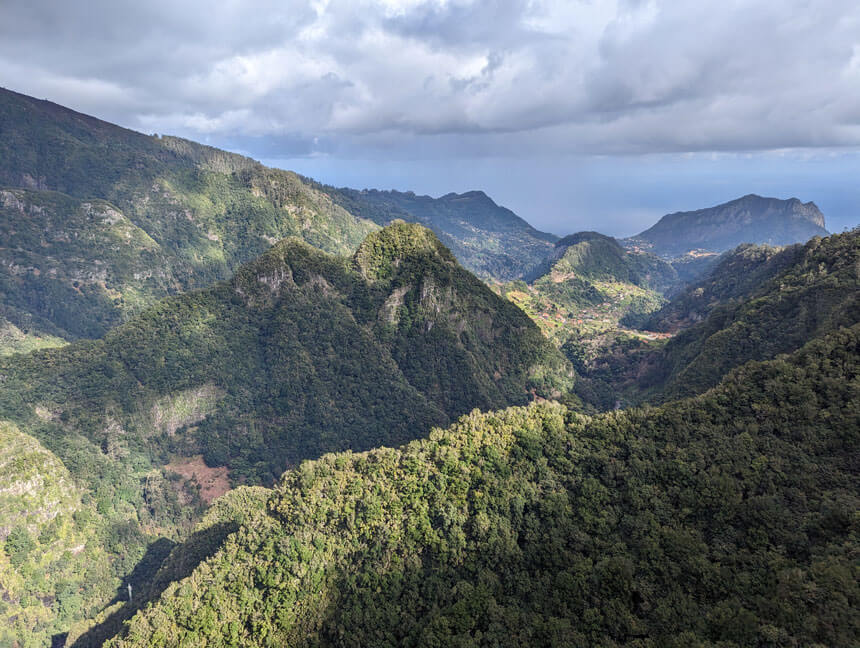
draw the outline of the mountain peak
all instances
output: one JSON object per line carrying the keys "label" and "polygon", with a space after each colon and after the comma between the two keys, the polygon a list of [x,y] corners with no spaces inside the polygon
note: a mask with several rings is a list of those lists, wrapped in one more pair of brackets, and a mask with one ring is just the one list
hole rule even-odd
{"label": "mountain peak", "polygon": [[454,257],[442,244],[433,232],[424,226],[396,219],[389,225],[367,236],[353,256],[354,265],[365,278],[372,281],[389,278],[406,258],[419,257],[434,257],[442,259],[448,263],[456,264]]}
{"label": "mountain peak", "polygon": [[599,240],[618,245],[617,241],[612,237],[593,231],[581,231],[564,237],[555,243],[555,248],[565,248],[584,242]]}
{"label": "mountain peak", "polygon": [[665,215],[654,226],[627,240],[632,244],[647,248],[657,254],[669,257],[682,255],[694,250],[704,250],[712,252],[723,252],[743,243],[766,244],[780,246],[806,241],[814,236],[827,236],[824,217],[814,202],[803,203],[798,198],[782,199],[748,194],[734,200],[713,207],[687,212],[677,212]]}

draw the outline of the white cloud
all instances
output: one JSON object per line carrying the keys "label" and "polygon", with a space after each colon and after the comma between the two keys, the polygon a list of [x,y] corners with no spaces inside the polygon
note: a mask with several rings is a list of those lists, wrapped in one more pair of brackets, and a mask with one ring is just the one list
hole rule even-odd
{"label": "white cloud", "polygon": [[274,140],[339,150],[376,150],[407,157],[455,152],[460,155],[553,154],[592,152],[609,154],[672,151],[769,150],[790,147],[860,146],[860,8],[853,1],[781,2],[726,0],[720,2],[520,0],[317,0],[301,1],[253,0],[233,3],[93,0],[85,13],[72,4],[42,0],[8,0],[0,5],[0,73],[6,86],[41,96],[144,130],[179,130],[184,135],[269,136]]}

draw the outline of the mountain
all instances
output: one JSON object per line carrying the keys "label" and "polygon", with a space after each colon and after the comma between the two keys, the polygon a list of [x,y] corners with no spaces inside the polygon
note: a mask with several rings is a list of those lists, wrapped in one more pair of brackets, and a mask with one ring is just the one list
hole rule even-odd
{"label": "mountain", "polygon": [[517,281],[501,286],[498,291],[522,308],[559,347],[571,341],[582,349],[587,345],[600,344],[604,336],[622,326],[636,325],[665,302],[662,292],[672,291],[679,282],[677,274],[671,264],[651,254],[626,250],[615,239],[596,232],[580,232],[563,238],[556,243],[552,255],[532,272],[528,283]]}
{"label": "mountain", "polygon": [[329,455],[286,472],[273,491],[205,561],[158,593],[107,646],[114,648],[193,645],[290,646],[584,646],[854,646],[860,629],[855,611],[860,598],[857,575],[858,447],[860,324],[823,337],[791,355],[732,372],[720,386],[701,397],[657,407],[585,417],[554,403],[465,416],[457,425],[401,448]]}
{"label": "mountain", "polygon": [[802,260],[803,246],[796,244],[782,248],[763,245],[743,244],[719,257],[711,271],[680,293],[647,320],[645,327],[651,330],[674,333],[702,321],[718,306],[729,302],[746,300],[757,291],[766,290],[767,283],[775,276]]}
{"label": "mountain", "polygon": [[254,258],[283,237],[296,236],[325,252],[350,254],[367,234],[397,218],[430,226],[465,266],[484,277],[517,278],[546,257],[557,237],[538,231],[479,191],[435,199],[410,193],[333,189],[290,172],[268,168],[251,159],[178,138],[137,133],[45,101],[0,88],[0,323],[10,334],[0,336],[0,354],[56,345],[55,339],[95,338],[155,303],[160,297],[201,288],[229,277],[240,264]]}
{"label": "mountain", "polygon": [[[745,245],[723,256],[708,276],[690,286],[653,314],[643,325],[669,338],[662,344],[627,344],[607,348],[586,363],[573,363],[583,378],[578,382],[577,394],[584,399],[610,408],[618,399],[659,401],[699,394],[714,386],[732,369],[750,361],[769,359],[779,354],[793,352],[810,340],[860,321],[860,229],[822,239],[814,238],[804,245],[776,248]],[[574,360],[571,349],[564,349]]]}
{"label": "mountain", "polygon": [[321,249],[338,254],[351,253],[369,232],[379,228],[373,223],[353,216],[291,172],[269,169],[251,159],[173,137],[146,136],[46,102],[0,88],[0,301],[3,317],[20,330],[70,339],[101,336],[111,327],[142,311],[163,296],[206,286],[230,276],[235,269],[286,236],[296,236]]}
{"label": "mountain", "polygon": [[419,223],[433,230],[464,266],[483,278],[505,281],[522,277],[528,274],[550,254],[558,237],[537,230],[510,210],[499,206],[482,191],[473,191],[461,194],[450,193],[438,198],[417,195],[412,192],[342,189],[316,184],[316,188],[328,194],[334,202],[356,216],[384,225],[396,218]]}
{"label": "mountain", "polygon": [[[811,339],[843,326],[850,326],[860,320],[860,231],[856,231],[814,240],[799,248],[789,248],[768,258],[768,252],[761,254],[756,273],[737,260],[751,253],[744,249],[728,258],[703,282],[678,298],[683,300],[701,290],[702,295],[712,295],[716,303],[710,301],[708,315],[703,321],[680,332],[668,342],[663,352],[656,374],[667,398],[699,393],[714,385],[731,369],[751,360],[760,360],[793,351]],[[728,276],[740,277],[738,294],[720,296],[720,284],[728,283]],[[763,281],[758,283],[745,280],[751,275]]]}
{"label": "mountain", "polygon": [[533,390],[545,396],[560,395],[566,380],[563,360],[519,309],[499,298],[463,268],[429,230],[400,222],[367,237],[352,258],[330,256],[295,239],[285,240],[239,270],[233,279],[212,288],[168,299],[109,332],[104,339],[0,362],[5,385],[0,417],[33,422],[36,403],[67,431],[83,432],[98,444],[120,443],[132,452],[181,451],[188,456],[201,452],[210,465],[227,465],[236,477],[265,483],[293,462],[336,449],[366,449],[382,443],[403,442],[418,430],[427,430],[473,408],[490,409],[530,400]]}
{"label": "mountain", "polygon": [[646,250],[663,257],[677,257],[693,252],[704,251],[714,253],[724,252],[743,243],[765,244],[779,246],[805,242],[815,236],[827,236],[824,217],[813,202],[803,203],[795,198],[783,200],[751,194],[714,207],[688,212],[678,212],[664,216],[652,227],[625,241],[629,247]]}
{"label": "mountain", "polygon": [[493,409],[561,395],[571,387],[572,372],[562,356],[519,309],[499,297],[460,265],[429,229],[400,222],[369,235],[351,258],[331,256],[295,238],[281,241],[256,260],[241,267],[229,282],[164,300],[99,339],[0,360],[0,417],[42,442],[67,467],[109,529],[122,529],[122,540],[105,547],[110,563],[131,560],[126,571],[113,570],[123,578],[158,538],[177,539],[204,503],[236,483],[269,484],[290,465],[336,450],[362,450],[410,441],[474,408]]}

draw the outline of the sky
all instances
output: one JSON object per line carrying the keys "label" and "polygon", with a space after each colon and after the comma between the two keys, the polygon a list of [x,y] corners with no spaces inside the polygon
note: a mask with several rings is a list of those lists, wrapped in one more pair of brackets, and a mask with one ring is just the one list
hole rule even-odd
{"label": "sky", "polygon": [[832,232],[860,224],[860,8],[857,0],[671,0],[221,0],[177,0],[57,2],[53,0],[0,0],[0,85],[61,104],[143,132],[175,134],[239,152],[337,186],[407,190],[434,195],[480,189],[542,230],[563,234],[590,228],[621,237],[644,230],[665,213],[709,206],[751,193],[817,202]]}

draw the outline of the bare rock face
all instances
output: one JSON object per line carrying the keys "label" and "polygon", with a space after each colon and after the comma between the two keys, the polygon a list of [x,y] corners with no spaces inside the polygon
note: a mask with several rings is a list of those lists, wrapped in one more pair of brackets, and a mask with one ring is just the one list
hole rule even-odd
{"label": "bare rock face", "polygon": [[675,257],[696,251],[721,252],[731,249],[743,243],[766,244],[780,246],[806,241],[812,237],[828,235],[823,214],[813,202],[804,203],[796,198],[785,200],[763,197],[752,194],[714,207],[688,212],[678,212],[664,216],[660,221],[647,230],[625,241],[626,245],[649,250],[663,257]]}

